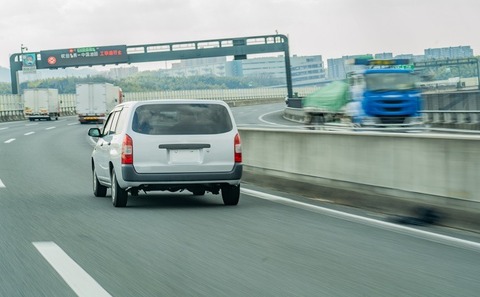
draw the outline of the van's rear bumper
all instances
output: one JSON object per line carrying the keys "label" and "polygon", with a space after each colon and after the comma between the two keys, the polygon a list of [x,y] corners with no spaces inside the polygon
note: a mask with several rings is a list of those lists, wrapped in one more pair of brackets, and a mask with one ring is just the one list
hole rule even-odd
{"label": "van's rear bumper", "polygon": [[201,183],[232,183],[239,182],[241,178],[243,170],[243,164],[237,162],[233,167],[231,171],[225,172],[215,172],[189,173],[191,172],[183,173],[137,173],[132,165],[122,165],[122,178],[126,183],[155,184],[177,184],[186,183],[190,184]]}

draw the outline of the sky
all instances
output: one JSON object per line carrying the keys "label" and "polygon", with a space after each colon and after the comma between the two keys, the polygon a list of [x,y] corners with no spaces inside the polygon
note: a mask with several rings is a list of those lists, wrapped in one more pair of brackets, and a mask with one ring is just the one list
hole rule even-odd
{"label": "sky", "polygon": [[290,55],[322,55],[324,62],[331,58],[339,58],[345,55],[368,54],[391,52],[395,55],[402,54],[423,54],[426,48],[458,46],[471,46],[475,55],[480,55],[480,38],[477,32],[480,28],[480,1],[476,0],[264,0],[65,0],[4,0],[0,7],[0,66],[9,68],[9,58],[11,54],[20,52],[22,44],[31,52],[60,49],[96,46],[149,44],[266,35],[278,33],[289,37]]}

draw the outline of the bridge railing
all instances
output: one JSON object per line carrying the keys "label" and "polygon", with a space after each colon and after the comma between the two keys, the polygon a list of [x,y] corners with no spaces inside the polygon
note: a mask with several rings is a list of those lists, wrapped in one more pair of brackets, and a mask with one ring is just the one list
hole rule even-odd
{"label": "bridge railing", "polygon": [[[286,95],[286,88],[256,88],[252,89],[223,89],[201,90],[185,90],[167,91],[145,92],[125,92],[125,101],[142,101],[160,99],[205,99],[222,100],[233,106],[258,103],[266,103],[282,101]],[[23,113],[24,107],[21,95],[0,95],[0,121],[8,121],[24,119]],[[59,94],[60,106],[60,112],[62,116],[76,114],[76,94]],[[315,91],[314,87],[296,88],[295,91],[300,96],[304,96]]]}
{"label": "bridge railing", "polygon": [[[263,103],[280,102],[285,98],[286,92],[286,88],[256,88],[252,89],[223,89],[201,90],[187,90],[144,92],[125,92],[125,101],[142,101],[158,99],[205,99],[222,100],[233,106]],[[465,125],[470,126],[465,128],[473,128],[472,124],[479,126],[473,129],[480,129],[480,102],[478,92],[462,93],[457,94],[426,94],[424,102],[423,118],[425,123],[434,125],[439,124]],[[24,107],[21,95],[0,95],[0,121],[8,121],[24,119],[23,112]],[[60,106],[60,112],[63,116],[76,114],[76,94],[59,94]],[[315,87],[303,87],[294,89],[299,97],[303,97],[319,89]],[[300,110],[296,116],[298,121],[302,121],[302,114]],[[456,110],[442,110],[449,105]],[[464,109],[458,108],[464,105]]]}

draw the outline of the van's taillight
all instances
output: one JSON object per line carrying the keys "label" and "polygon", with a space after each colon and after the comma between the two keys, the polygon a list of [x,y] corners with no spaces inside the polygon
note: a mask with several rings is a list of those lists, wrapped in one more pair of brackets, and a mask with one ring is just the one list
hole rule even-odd
{"label": "van's taillight", "polygon": [[234,141],[234,159],[236,163],[241,163],[242,161],[242,157],[241,140],[239,135],[238,132],[235,136]]}
{"label": "van's taillight", "polygon": [[122,164],[133,164],[133,143],[132,138],[128,135],[126,134],[123,140],[122,146],[121,161]]}

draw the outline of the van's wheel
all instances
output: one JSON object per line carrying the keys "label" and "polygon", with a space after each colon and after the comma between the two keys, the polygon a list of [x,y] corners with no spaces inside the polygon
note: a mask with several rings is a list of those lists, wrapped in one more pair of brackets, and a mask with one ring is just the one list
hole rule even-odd
{"label": "van's wheel", "polygon": [[94,167],[92,171],[93,177],[93,190],[94,196],[99,197],[106,197],[107,187],[100,184],[98,180],[98,178],[96,174],[95,168]]}
{"label": "van's wheel", "polygon": [[127,203],[128,197],[128,192],[121,188],[120,187],[117,181],[116,174],[114,169],[112,169],[111,178],[111,188],[112,204],[116,207],[125,207]]}
{"label": "van's wheel", "polygon": [[223,186],[221,192],[223,201],[225,205],[237,205],[239,201],[240,193],[240,185],[236,186],[232,185]]}

